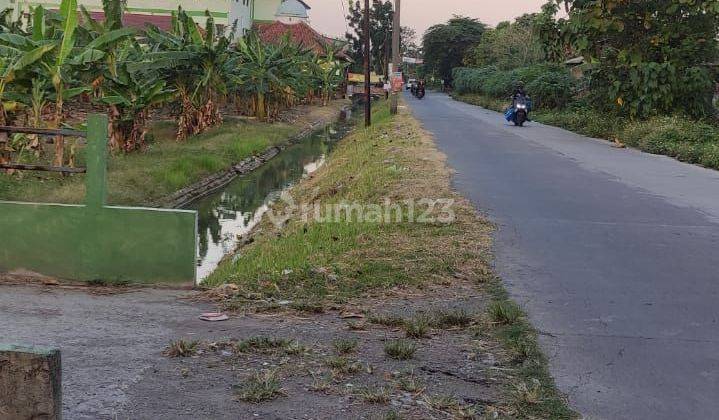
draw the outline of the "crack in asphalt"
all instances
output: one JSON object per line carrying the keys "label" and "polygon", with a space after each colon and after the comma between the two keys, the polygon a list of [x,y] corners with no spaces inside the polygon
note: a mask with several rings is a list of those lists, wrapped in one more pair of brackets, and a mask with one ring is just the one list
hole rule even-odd
{"label": "crack in asphalt", "polygon": [[672,337],[656,337],[636,335],[610,334],[580,333],[566,333],[556,332],[538,331],[538,334],[542,336],[547,336],[552,338],[571,337],[609,338],[616,339],[628,339],[645,340],[649,341],[656,340],[677,342],[698,343],[703,343],[714,344],[719,343],[719,340],[705,339],[696,339]]}

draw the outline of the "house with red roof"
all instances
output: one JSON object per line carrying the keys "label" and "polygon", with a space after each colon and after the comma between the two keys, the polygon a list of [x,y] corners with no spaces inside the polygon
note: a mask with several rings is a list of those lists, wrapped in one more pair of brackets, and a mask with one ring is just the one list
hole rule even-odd
{"label": "house with red roof", "polygon": [[[204,26],[206,22],[206,10],[210,13],[217,25],[224,27],[236,26],[236,35],[242,35],[251,30],[254,24],[264,24],[278,21],[288,25],[299,23],[309,24],[309,17],[308,12],[311,8],[305,0],[155,0],[149,3],[144,0],[126,0],[126,6],[124,20],[125,26],[142,27],[150,24],[166,30],[171,27],[171,15],[180,6],[200,25]],[[0,0],[0,10],[7,8],[15,9],[14,13],[29,13],[33,7],[41,5],[47,9],[59,9],[60,0]],[[85,6],[94,18],[103,21],[102,0],[78,0],[79,4]],[[298,32],[308,32],[305,28]]]}

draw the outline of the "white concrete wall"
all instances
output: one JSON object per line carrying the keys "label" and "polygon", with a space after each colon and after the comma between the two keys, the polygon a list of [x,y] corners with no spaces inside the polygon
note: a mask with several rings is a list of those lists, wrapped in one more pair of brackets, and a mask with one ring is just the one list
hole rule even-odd
{"label": "white concrete wall", "polygon": [[[234,3],[234,0],[154,0],[150,2],[146,0],[127,0],[127,13],[167,15],[176,10],[180,5],[199,24],[204,26],[206,22],[204,14],[205,10],[212,12],[216,24],[229,25],[230,2]],[[31,6],[41,4],[46,8],[59,8],[60,0],[17,0],[21,6],[21,10],[28,11]],[[89,11],[102,11],[102,0],[78,0],[78,4],[83,4]],[[250,20],[251,0],[239,0],[241,7],[243,2],[248,3],[244,7],[247,17],[245,22],[240,22],[247,25]],[[0,0],[0,2],[8,2],[13,0]],[[235,13],[242,13],[239,9]]]}
{"label": "white concrete wall", "polygon": [[281,0],[254,0],[255,4],[255,12],[254,16],[255,20],[268,21],[275,21],[275,14],[280,4]]}
{"label": "white concrete wall", "polygon": [[229,0],[228,25],[231,27],[236,21],[237,25],[235,35],[240,36],[244,35],[252,26],[252,4],[254,0]]}

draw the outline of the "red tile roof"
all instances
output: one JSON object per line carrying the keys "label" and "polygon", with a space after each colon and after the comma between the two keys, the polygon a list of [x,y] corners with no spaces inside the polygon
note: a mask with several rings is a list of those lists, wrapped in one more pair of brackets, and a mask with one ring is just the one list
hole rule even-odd
{"label": "red tile roof", "polygon": [[[140,28],[144,28],[148,24],[154,25],[163,30],[169,30],[171,27],[172,17],[169,15],[155,15],[131,13],[125,13],[123,17],[123,22],[124,26]],[[90,12],[92,18],[100,22],[104,21],[104,12]]]}
{"label": "red tile roof", "polygon": [[255,28],[261,40],[268,43],[278,43],[285,36],[289,34],[291,41],[318,54],[322,54],[325,50],[325,46],[328,43],[327,38],[316,31],[304,22],[300,22],[292,24],[287,24],[277,21],[270,23],[255,23]]}

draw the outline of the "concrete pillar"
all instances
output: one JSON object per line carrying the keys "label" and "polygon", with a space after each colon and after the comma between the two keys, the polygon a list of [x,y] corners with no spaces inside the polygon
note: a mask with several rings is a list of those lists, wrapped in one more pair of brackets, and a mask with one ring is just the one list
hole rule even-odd
{"label": "concrete pillar", "polygon": [[56,349],[0,344],[0,419],[7,420],[23,420],[27,419],[40,420],[60,420],[62,414],[61,391],[61,362],[60,351]]}

